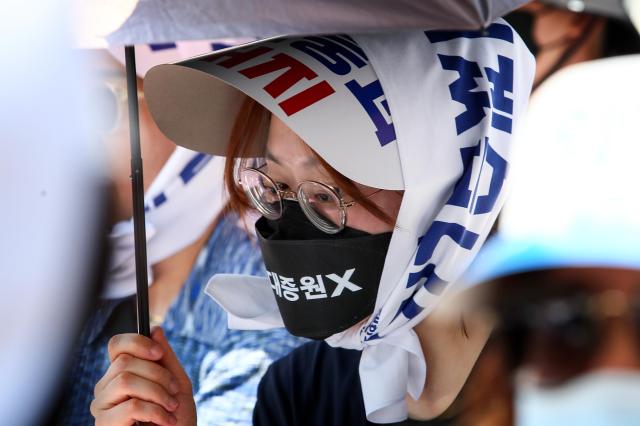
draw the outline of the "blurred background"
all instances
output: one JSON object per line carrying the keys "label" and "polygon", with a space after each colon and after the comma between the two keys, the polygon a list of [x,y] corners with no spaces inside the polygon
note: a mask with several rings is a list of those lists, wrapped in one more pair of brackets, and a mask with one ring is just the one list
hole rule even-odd
{"label": "blurred background", "polygon": [[493,323],[495,331],[461,394],[451,425],[640,424],[640,218],[639,211],[640,105],[640,0],[464,1],[452,12],[448,2],[381,2],[286,1],[206,2],[61,0],[30,3],[7,0],[3,9],[0,79],[0,224],[0,415],[2,425],[93,424],[89,409],[94,385],[107,368],[106,343],[113,334],[136,331],[135,267],[128,105],[124,45],[136,46],[139,118],[144,175],[150,323],[162,324],[196,386],[194,390],[202,424],[239,424],[249,418],[255,395],[234,395],[237,406],[215,396],[221,369],[243,356],[248,362],[230,381],[255,384],[270,363],[301,342],[281,333],[242,335],[237,347],[220,349],[230,338],[222,312],[197,298],[211,273],[263,271],[260,256],[237,217],[227,215],[219,159],[178,148],[156,128],[143,100],[144,75],[150,67],[275,34],[386,30],[404,28],[476,30],[502,16],[514,26],[538,61],[530,110],[521,132],[512,190],[495,235],[461,286],[471,313]]}

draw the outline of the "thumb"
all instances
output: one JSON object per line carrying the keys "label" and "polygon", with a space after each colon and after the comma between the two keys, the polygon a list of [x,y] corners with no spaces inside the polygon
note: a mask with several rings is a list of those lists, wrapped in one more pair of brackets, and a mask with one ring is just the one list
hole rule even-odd
{"label": "thumb", "polygon": [[191,383],[180,362],[167,340],[161,327],[155,327],[151,332],[151,338],[163,348],[163,357],[157,362],[171,372],[172,375],[178,380],[180,389],[183,391],[187,391],[191,392]]}

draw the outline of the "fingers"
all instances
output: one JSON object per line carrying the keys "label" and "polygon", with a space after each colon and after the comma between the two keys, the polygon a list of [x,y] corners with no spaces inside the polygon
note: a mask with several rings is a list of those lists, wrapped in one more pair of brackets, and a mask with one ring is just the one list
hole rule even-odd
{"label": "fingers", "polygon": [[152,330],[151,337],[161,348],[164,354],[160,360],[159,363],[169,371],[178,382],[180,387],[180,391],[190,394],[192,393],[192,387],[191,382],[184,370],[179,360],[167,341],[162,329],[157,327]]}
{"label": "fingers", "polygon": [[96,385],[94,389],[95,398],[91,405],[91,412],[96,419],[96,425],[105,426],[132,425],[137,422],[151,423],[161,425],[175,425],[179,419],[181,424],[191,425],[196,423],[196,411],[192,393],[191,383],[166,339],[161,329],[153,329],[152,339],[136,334],[123,334],[115,336],[109,341],[108,350],[111,364],[105,375]]}
{"label": "fingers", "polygon": [[164,354],[162,347],[152,340],[144,336],[132,333],[127,334],[121,334],[113,336],[109,341],[108,346],[108,352],[110,361],[112,362],[121,354],[125,353],[133,356],[137,358],[145,359],[155,361],[159,360]]}
{"label": "fingers", "polygon": [[96,426],[113,426],[132,425],[136,422],[147,422],[163,426],[174,426],[177,422],[176,417],[158,405],[150,402],[137,399],[130,399],[106,411],[102,411],[95,408],[93,402],[91,406],[91,412],[96,419]]}
{"label": "fingers", "polygon": [[131,398],[134,398],[158,404],[168,411],[173,411],[177,408],[179,404],[176,398],[168,393],[163,387],[158,384],[129,372],[123,372],[106,385],[102,391],[97,395],[94,401],[95,405],[98,410],[104,410],[109,409]]}
{"label": "fingers", "polygon": [[94,397],[102,392],[106,385],[123,373],[128,372],[136,375],[158,384],[165,388],[170,394],[175,395],[179,390],[179,384],[176,378],[173,377],[169,370],[159,365],[155,362],[140,359],[126,353],[120,353],[114,360],[105,374],[95,386],[94,391]]}

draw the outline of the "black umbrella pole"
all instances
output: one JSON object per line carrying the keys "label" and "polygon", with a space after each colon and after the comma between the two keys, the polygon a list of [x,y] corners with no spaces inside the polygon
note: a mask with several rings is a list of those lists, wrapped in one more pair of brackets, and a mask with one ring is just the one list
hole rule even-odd
{"label": "black umbrella pole", "polygon": [[125,46],[125,59],[127,82],[131,154],[131,171],[133,208],[136,279],[137,297],[137,316],[138,334],[150,337],[150,327],[148,293],[148,284],[144,198],[143,166],[141,157],[139,123],[137,78],[134,46]]}

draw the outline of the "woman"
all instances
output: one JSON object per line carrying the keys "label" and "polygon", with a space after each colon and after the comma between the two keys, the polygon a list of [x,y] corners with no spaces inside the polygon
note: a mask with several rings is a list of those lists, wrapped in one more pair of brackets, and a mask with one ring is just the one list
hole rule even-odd
{"label": "woman", "polygon": [[[503,199],[512,130],[524,108],[533,78],[532,57],[513,30],[501,20],[481,32],[408,32],[379,35],[340,35],[271,39],[178,64],[158,67],[148,73],[145,92],[153,115],[162,131],[172,140],[195,149],[227,156],[226,174],[233,204],[240,211],[248,204],[264,216],[255,224],[269,279],[228,275],[213,276],[206,290],[227,310],[231,328],[268,328],[285,326],[292,334],[325,340],[332,346],[363,350],[359,368],[366,416],[370,421],[390,423],[410,417],[431,418],[441,414],[457,396],[489,332],[483,324],[471,325],[466,338],[458,316],[454,330],[426,317],[473,257],[492,225]],[[136,420],[186,424],[195,420],[188,382],[158,329],[151,339],[130,335],[117,336],[110,345],[113,358],[127,353],[136,357],[135,376],[125,387],[117,378],[122,369],[108,372],[98,390],[93,412],[101,424],[120,424]],[[221,112],[237,114],[235,122],[222,119]],[[172,374],[179,386],[170,386]]]}

